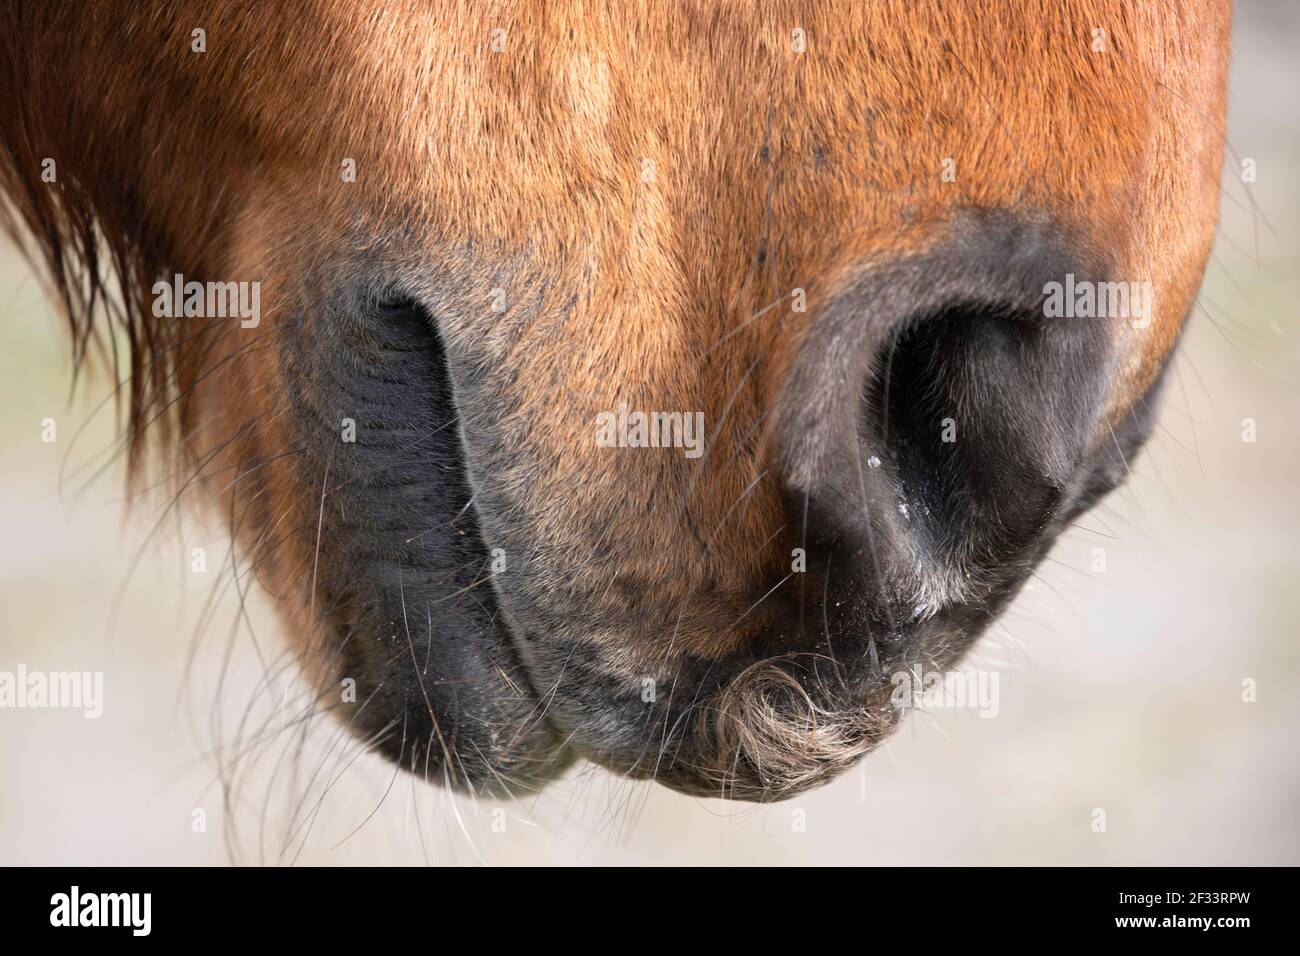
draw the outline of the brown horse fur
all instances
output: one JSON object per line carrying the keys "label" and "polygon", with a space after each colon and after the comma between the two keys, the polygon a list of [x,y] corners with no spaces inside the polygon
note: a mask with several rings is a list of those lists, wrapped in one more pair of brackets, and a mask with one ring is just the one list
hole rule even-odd
{"label": "brown horse fur", "polygon": [[[446,757],[451,776],[474,788],[537,785],[577,754],[690,791],[772,800],[832,777],[893,727],[888,682],[788,665],[801,648],[770,610],[790,592],[831,645],[853,629],[827,610],[820,577],[787,584],[798,496],[817,498],[816,414],[789,396],[826,338],[830,314],[968,281],[971,270],[943,265],[945,252],[1000,235],[1010,261],[1025,244],[1066,250],[1081,274],[1151,280],[1158,312],[1147,328],[1107,325],[1084,444],[1050,481],[1066,488],[1077,464],[1104,455],[1147,401],[1196,293],[1215,226],[1222,143],[1230,5],[1219,0],[1082,0],[593,4],[589,2],[101,3],[7,0],[0,35],[0,186],[10,202],[8,224],[46,265],[83,355],[105,310],[129,342],[129,442],[137,471],[150,436],[182,453],[183,479],[222,506],[323,697],[359,667],[389,714],[357,726],[379,739],[402,717],[401,760]],[[410,541],[384,551],[387,571],[341,565],[345,457],[321,383],[349,374],[334,334],[362,349],[376,342],[362,315],[392,288],[434,318],[454,391],[472,522],[509,570],[469,576],[517,657],[483,693],[494,733],[468,751],[464,727],[421,681],[413,702],[381,690],[404,682],[357,648],[358,610],[343,625],[329,615],[366,602],[339,582],[411,572]],[[872,519],[885,567],[869,579],[880,605],[863,611],[864,659],[952,664],[1014,588],[1060,525],[1039,515],[1023,548],[970,541],[973,516],[945,530],[939,559],[923,556],[894,516]],[[708,453],[696,462],[671,449],[622,451],[592,447],[593,418],[619,407],[705,411]],[[174,275],[262,283],[262,324],[153,318],[151,284]],[[904,656],[888,657],[880,616],[916,600],[975,612],[933,611]],[[661,689],[637,739],[637,690],[647,680]],[[432,723],[423,751],[405,723],[425,708]],[[418,513],[401,511],[407,538],[423,531]],[[972,385],[969,407],[998,398]],[[56,161],[56,182],[41,180],[44,159]],[[206,31],[206,52],[192,50],[194,29]],[[860,276],[895,275],[875,291]]]}

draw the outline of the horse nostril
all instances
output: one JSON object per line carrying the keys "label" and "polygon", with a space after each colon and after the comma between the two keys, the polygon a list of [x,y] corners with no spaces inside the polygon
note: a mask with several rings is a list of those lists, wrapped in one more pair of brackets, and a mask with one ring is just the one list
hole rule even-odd
{"label": "horse nostril", "polygon": [[1081,471],[1102,412],[1113,355],[1109,331],[1102,323],[1044,317],[1043,285],[1066,272],[1083,273],[1043,231],[994,222],[931,256],[871,272],[855,283],[813,320],[780,399],[777,454],[795,537],[808,545],[807,564],[823,569],[830,612],[896,637],[897,627],[968,602],[990,606],[1013,589],[1049,543],[1061,513],[1078,494]]}
{"label": "horse nostril", "polygon": [[1069,487],[1082,458],[1102,396],[1102,378],[1096,367],[1103,354],[1086,330],[1050,326],[1042,317],[1013,310],[957,305],[916,321],[895,333],[866,389],[864,435],[873,448],[869,466],[879,461],[892,481],[903,526],[925,525],[923,534],[934,543],[954,543],[991,562],[1011,559],[1019,548],[1045,528]]}

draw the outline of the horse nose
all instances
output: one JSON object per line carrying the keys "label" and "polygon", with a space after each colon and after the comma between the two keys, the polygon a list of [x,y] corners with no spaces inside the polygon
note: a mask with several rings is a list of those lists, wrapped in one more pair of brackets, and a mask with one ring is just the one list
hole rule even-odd
{"label": "horse nose", "polygon": [[1107,373],[1112,366],[1112,330],[1101,320],[1049,318],[1044,309],[1045,289],[1064,277],[1090,274],[1047,225],[1028,225],[1003,217],[979,216],[955,223],[944,240],[924,255],[868,268],[812,317],[779,398],[776,454],[794,547],[805,547],[808,571],[823,573],[826,614],[855,632],[892,636],[905,644],[910,624],[959,608],[990,606],[1050,543],[1054,521],[1084,492],[1079,471],[1105,405]]}

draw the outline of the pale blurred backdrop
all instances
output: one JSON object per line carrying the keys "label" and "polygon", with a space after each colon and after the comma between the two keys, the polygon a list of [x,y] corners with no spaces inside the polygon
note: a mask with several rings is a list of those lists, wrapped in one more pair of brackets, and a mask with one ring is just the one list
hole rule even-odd
{"label": "pale blurred backdrop", "polygon": [[[525,802],[474,802],[419,783],[355,747],[326,719],[303,735],[285,726],[302,707],[273,617],[254,588],[242,621],[221,533],[152,499],[124,514],[122,475],[105,379],[85,380],[70,401],[69,351],[64,331],[28,269],[6,246],[0,257],[0,669],[104,671],[105,713],[96,721],[74,712],[0,709],[0,864],[784,863],[931,864],[1300,864],[1300,379],[1300,122],[1297,117],[1300,4],[1243,1],[1237,9],[1230,125],[1235,156],[1256,159],[1259,180],[1247,191],[1232,152],[1226,160],[1220,238],[1167,391],[1160,425],[1130,484],[1078,523],[970,663],[1000,674],[1000,714],[993,720],[959,709],[913,714],[897,737],[842,780],[791,802],[761,808],[688,798],[588,768]],[[208,551],[207,574],[190,570],[194,547]],[[41,421],[57,420],[57,442],[41,443]],[[1244,418],[1256,420],[1257,442],[1242,442]],[[1242,681],[1256,681],[1257,702],[1242,702]],[[1092,831],[1096,808],[1106,811],[1106,832]],[[1105,572],[1093,571],[1097,547],[1105,552]]]}

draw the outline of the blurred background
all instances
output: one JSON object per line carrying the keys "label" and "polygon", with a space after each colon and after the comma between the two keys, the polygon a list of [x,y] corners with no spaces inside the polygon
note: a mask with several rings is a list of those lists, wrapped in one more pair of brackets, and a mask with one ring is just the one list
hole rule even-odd
{"label": "blurred background", "polygon": [[[1232,150],[1226,159],[1219,239],[1167,389],[1160,423],[1130,482],[1065,538],[968,664],[1000,675],[998,717],[948,708],[913,714],[891,742],[838,782],[787,803],[762,808],[689,798],[587,768],[530,800],[477,803],[422,784],[358,749],[327,720],[295,721],[305,705],[266,604],[252,588],[242,616],[223,534],[158,500],[141,500],[127,515],[110,390],[103,378],[85,380],[73,393],[65,332],[25,264],[7,247],[0,249],[0,559],[0,669],[104,671],[105,707],[99,720],[72,711],[0,709],[0,864],[848,863],[854,864],[1300,864],[1300,439],[1300,126],[1299,3],[1242,0],[1236,12],[1229,137],[1236,157],[1256,159],[1259,180],[1247,190]],[[56,419],[57,442],[41,443],[44,418]],[[194,547],[207,551],[207,572],[191,570]],[[1256,442],[1241,440],[1246,418],[1255,420]],[[1241,700],[1246,679],[1255,680],[1256,702]],[[1094,832],[1096,809],[1105,810],[1105,832]]]}

